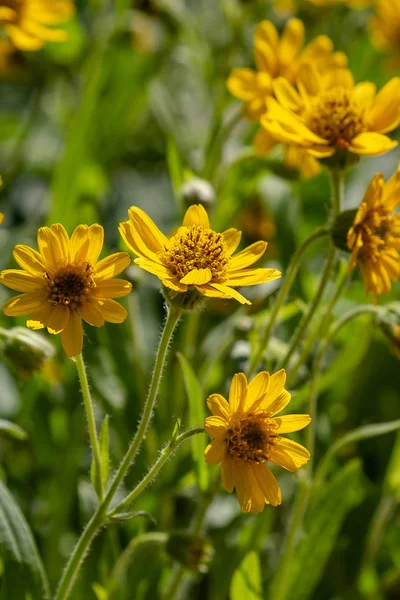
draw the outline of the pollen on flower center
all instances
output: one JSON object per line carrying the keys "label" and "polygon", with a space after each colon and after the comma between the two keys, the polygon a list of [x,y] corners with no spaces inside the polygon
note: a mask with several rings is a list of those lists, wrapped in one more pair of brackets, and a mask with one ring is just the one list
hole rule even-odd
{"label": "pollen on flower center", "polygon": [[47,280],[48,292],[48,302],[54,306],[60,305],[67,306],[73,309],[77,308],[87,301],[87,297],[92,289],[97,286],[93,278],[94,270],[87,262],[81,265],[68,265],[60,269],[52,277],[48,272],[44,273]]}
{"label": "pollen on flower center", "polygon": [[195,269],[208,269],[211,271],[213,280],[217,280],[221,281],[225,279],[228,265],[230,259],[225,241],[223,235],[197,225],[193,225],[188,227],[182,227],[168,242],[164,251],[159,253],[159,256],[164,265],[175,275],[180,279]]}
{"label": "pollen on flower center", "polygon": [[227,432],[227,436],[226,441],[228,454],[233,458],[240,460],[246,460],[259,463],[268,460],[270,450],[278,438],[278,434],[274,433],[274,428],[273,424],[267,415],[260,414],[248,413],[247,415],[232,423]]}
{"label": "pollen on flower center", "polygon": [[333,88],[315,98],[305,115],[305,119],[308,126],[315,134],[327,141],[330,145],[345,149],[354,138],[365,130],[363,122],[363,112],[360,108],[352,99],[349,92],[345,89],[341,88]]}

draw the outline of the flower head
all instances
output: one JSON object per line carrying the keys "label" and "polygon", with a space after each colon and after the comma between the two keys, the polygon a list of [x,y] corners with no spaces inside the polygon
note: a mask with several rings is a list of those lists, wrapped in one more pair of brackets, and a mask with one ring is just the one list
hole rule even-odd
{"label": "flower head", "polygon": [[16,48],[25,51],[33,51],[38,50],[43,47],[46,42],[61,42],[67,40],[67,35],[65,31],[49,27],[49,25],[57,25],[68,20],[74,14],[75,8],[73,0],[0,0],[0,25],[7,34]]}
{"label": "flower head", "polygon": [[62,224],[55,224],[50,227],[39,228],[37,237],[39,252],[27,246],[17,244],[13,253],[15,260],[23,270],[10,269],[0,272],[0,282],[10,288],[24,293],[7,301],[2,308],[7,316],[19,316],[30,315],[26,325],[32,329],[40,329],[46,327],[51,334],[61,333],[62,344],[66,353],[70,356],[81,354],[83,342],[83,332],[81,319],[96,327],[103,326],[105,321],[121,324],[127,316],[126,310],[113,299],[125,296],[131,291],[131,285],[128,281],[113,279],[130,264],[129,254],[120,252],[111,255],[97,262],[103,246],[104,232],[100,225],[78,225],[70,239]]}
{"label": "flower head", "polygon": [[230,229],[220,234],[211,229],[207,213],[201,205],[192,205],[186,212],[183,222],[174,235],[168,238],[162,233],[144,211],[136,207],[130,207],[129,212],[130,221],[120,223],[120,232],[126,244],[139,257],[133,261],[143,269],[157,276],[166,288],[178,296],[184,294],[223,298],[233,298],[244,304],[251,303],[233,288],[258,284],[281,277],[281,273],[277,269],[257,268],[246,269],[263,255],[268,244],[263,241],[257,242],[233,256],[241,238],[241,233],[235,229]]}
{"label": "flower head", "polygon": [[311,65],[302,65],[297,81],[298,90],[282,77],[274,82],[274,89],[276,97],[267,99],[267,111],[260,120],[267,133],[276,139],[302,148],[315,158],[328,158],[339,152],[348,156],[348,152],[358,155],[380,155],[392,149],[398,144],[384,134],[396,128],[400,121],[400,108],[398,102],[400,91],[400,78],[396,77],[389,81],[377,95],[375,87],[370,81],[355,85],[352,75],[347,69],[341,69],[322,75]]}
{"label": "flower head", "polygon": [[229,404],[220,394],[213,394],[207,399],[207,404],[213,416],[206,418],[205,429],[214,439],[205,451],[206,461],[210,464],[221,464],[222,481],[226,490],[231,493],[235,487],[242,511],[257,514],[263,510],[265,503],[275,506],[281,504],[282,499],[279,485],[266,463],[271,462],[293,472],[305,464],[310,459],[310,454],[303,446],[289,439],[281,437],[281,434],[301,430],[311,422],[309,415],[290,415],[275,417],[290,401],[291,395],[285,388],[286,374],[283,369],[271,375],[265,371],[259,373],[249,384],[243,373],[236,374],[232,380],[229,396]]}
{"label": "flower head", "polygon": [[374,176],[357,211],[353,224],[348,233],[347,241],[348,247],[352,252],[350,267],[351,271],[358,263],[362,274],[367,294],[372,291],[376,303],[382,293],[388,294],[391,289],[391,282],[400,279],[400,214],[395,214],[395,210],[400,202],[400,167],[385,185],[382,173]]}

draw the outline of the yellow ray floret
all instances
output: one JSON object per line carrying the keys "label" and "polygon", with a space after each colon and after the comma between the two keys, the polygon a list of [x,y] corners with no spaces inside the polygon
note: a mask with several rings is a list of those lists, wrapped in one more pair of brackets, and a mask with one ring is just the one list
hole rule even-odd
{"label": "yellow ray floret", "polygon": [[0,0],[0,24],[16,48],[23,51],[35,51],[43,47],[46,42],[61,42],[67,40],[67,35],[64,30],[52,27],[69,20],[75,11],[74,0]]}
{"label": "yellow ray floret", "polygon": [[27,246],[17,244],[13,253],[15,259],[22,270],[12,269],[0,272],[0,282],[12,289],[24,293],[7,301],[2,308],[7,316],[21,316],[30,315],[26,325],[33,329],[47,328],[50,333],[55,334],[61,333],[62,344],[66,353],[70,356],[76,356],[82,352],[83,338],[82,319],[91,325],[101,327],[105,322],[120,323],[124,321],[127,315],[126,310],[112,298],[124,297],[131,292],[131,284],[127,281],[113,278],[129,266],[130,260],[128,253],[119,252],[98,261],[103,246],[104,230],[100,225],[79,225],[70,238],[61,223],[39,229],[37,237],[39,252]]}
{"label": "yellow ray floret", "polygon": [[267,247],[267,242],[258,241],[235,255],[234,253],[241,239],[241,233],[235,229],[230,229],[222,233],[217,233],[211,229],[207,213],[201,205],[193,205],[187,210],[182,225],[172,237],[168,238],[161,232],[147,214],[136,206],[129,209],[129,221],[120,224],[120,232],[126,244],[139,258],[135,258],[135,263],[145,270],[157,276],[166,287],[176,292],[186,293],[193,288],[203,296],[235,299],[244,304],[251,303],[233,288],[258,284],[281,277],[279,270],[263,268],[247,268],[261,258]]}
{"label": "yellow ray floret", "polygon": [[242,511],[256,514],[262,512],[266,503],[276,506],[282,503],[281,490],[267,463],[274,463],[292,472],[296,471],[310,459],[310,453],[301,445],[280,435],[298,431],[309,425],[311,419],[309,415],[287,415],[279,417],[275,415],[284,409],[290,401],[291,395],[285,388],[286,374],[283,369],[271,375],[267,372],[260,372],[249,384],[243,373],[236,374],[232,380],[229,396],[229,402],[219,394],[212,394],[206,402],[213,415],[205,419],[205,430],[214,439],[205,450],[206,461],[213,465],[221,463],[222,480],[225,488],[230,494],[235,487]]}
{"label": "yellow ray floret", "polygon": [[391,289],[391,283],[397,281],[400,277],[400,214],[394,212],[400,203],[400,167],[395,174],[385,183],[382,173],[374,176],[357,211],[353,225],[349,231],[347,240],[348,246],[352,253],[350,264],[350,271],[359,265],[367,293],[372,292],[376,303],[379,295],[389,293]]}
{"label": "yellow ray floret", "polygon": [[304,65],[300,70],[297,82],[297,89],[281,77],[274,82],[275,98],[268,98],[267,103],[267,111],[261,119],[261,124],[269,135],[280,141],[298,146],[316,158],[327,158],[338,152],[348,151],[360,155],[380,155],[392,149],[398,144],[384,134],[396,128],[400,121],[400,107],[398,100],[400,93],[400,78],[396,77],[387,83],[380,92],[376,94],[375,86],[368,81],[356,85],[350,72],[345,69],[334,71],[324,76],[320,75],[312,65]]}

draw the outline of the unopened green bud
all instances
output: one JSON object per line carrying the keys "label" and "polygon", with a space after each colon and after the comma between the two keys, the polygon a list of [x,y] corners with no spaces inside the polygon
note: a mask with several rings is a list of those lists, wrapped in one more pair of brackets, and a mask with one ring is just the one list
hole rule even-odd
{"label": "unopened green bud", "polygon": [[175,307],[185,311],[189,311],[198,309],[202,309],[204,305],[204,296],[198,292],[194,286],[190,286],[186,292],[181,292],[173,290],[163,285],[162,288],[162,293],[167,303]]}
{"label": "unopened green bud", "polygon": [[32,377],[36,371],[40,371],[45,363],[47,361],[54,356],[55,350],[53,346],[45,337],[38,333],[22,327],[15,327],[7,331],[4,336],[4,340],[1,349],[2,354],[17,372],[24,377]]}
{"label": "unopened green bud", "polygon": [[212,558],[214,551],[210,541],[205,538],[191,534],[182,530],[181,532],[175,532],[170,535],[166,545],[166,550],[173,558],[192,571],[204,573],[208,570],[208,566]]}
{"label": "unopened green bud", "polygon": [[216,197],[213,186],[206,180],[198,178],[191,178],[182,185],[180,192],[181,196],[186,207],[193,205],[200,204],[208,211],[210,210],[215,203]]}
{"label": "unopened green bud", "polygon": [[331,237],[333,242],[336,247],[346,252],[350,252],[347,241],[348,237],[348,233],[352,226],[353,226],[355,217],[356,217],[357,209],[352,209],[341,212],[336,218],[331,229]]}

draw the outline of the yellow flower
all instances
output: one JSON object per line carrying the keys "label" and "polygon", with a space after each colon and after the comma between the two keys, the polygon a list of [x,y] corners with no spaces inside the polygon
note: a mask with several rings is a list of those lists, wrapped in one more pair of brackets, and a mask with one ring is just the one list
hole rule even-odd
{"label": "yellow flower", "polygon": [[246,269],[264,255],[268,243],[261,241],[255,243],[233,256],[234,252],[240,243],[241,233],[233,228],[221,233],[217,233],[211,229],[207,213],[201,205],[192,205],[186,212],[182,225],[172,237],[168,238],[162,233],[144,211],[136,207],[130,207],[129,212],[130,220],[120,224],[120,232],[125,242],[132,252],[139,256],[134,262],[143,269],[157,276],[165,286],[177,294],[188,292],[195,292],[204,296],[222,298],[233,298],[244,304],[252,304],[233,288],[258,284],[281,277],[281,273],[277,269],[258,268]]}
{"label": "yellow flower", "polygon": [[59,29],[55,29],[49,26],[57,25],[68,20],[75,13],[75,8],[73,0],[0,0],[0,25],[5,31],[16,48],[25,51],[33,51],[38,50],[43,47],[46,42],[61,42],[67,40],[67,35],[65,31]]}
{"label": "yellow flower", "polygon": [[370,5],[373,0],[308,0],[312,3],[318,6],[331,6],[340,4],[345,5],[351,8],[364,8]]}
{"label": "yellow flower", "polygon": [[351,73],[345,69],[333,71],[324,76],[320,75],[312,65],[304,65],[300,71],[298,79],[299,92],[285,78],[280,78],[273,83],[277,100],[270,97],[267,102],[267,112],[261,119],[261,124],[269,134],[279,140],[302,148],[315,158],[323,158],[330,157],[336,153],[346,151],[361,155],[375,155],[382,154],[394,148],[398,144],[383,134],[396,128],[400,121],[400,107],[398,100],[400,93],[400,78],[396,77],[389,81],[377,95],[374,84],[366,82],[355,85]]}
{"label": "yellow flower", "polygon": [[4,214],[2,213],[0,213],[0,224],[3,222],[4,218]]}
{"label": "yellow flower", "polygon": [[243,373],[236,374],[232,380],[229,396],[229,403],[219,394],[213,394],[207,399],[207,404],[213,416],[206,418],[205,429],[214,439],[205,451],[206,462],[213,465],[221,463],[222,480],[225,488],[230,494],[235,487],[242,511],[256,514],[263,511],[265,503],[275,506],[281,504],[282,499],[279,485],[266,463],[272,462],[292,472],[296,471],[308,461],[310,457],[308,450],[298,443],[286,438],[281,437],[281,434],[301,430],[311,422],[310,415],[287,415],[279,417],[273,417],[287,406],[292,396],[285,388],[286,374],[283,369],[271,375],[265,371],[259,373],[249,384]]}
{"label": "yellow flower", "polygon": [[358,264],[362,274],[367,294],[372,291],[376,303],[379,295],[389,293],[391,289],[391,282],[397,281],[400,277],[400,214],[395,214],[395,210],[400,202],[400,167],[385,185],[382,173],[375,175],[368,187],[362,202],[357,211],[353,225],[348,233],[347,242],[352,254],[350,265],[350,271]]}
{"label": "yellow flower", "polygon": [[103,246],[104,232],[100,225],[78,225],[70,239],[64,227],[60,224],[55,224],[50,227],[39,228],[37,237],[39,252],[25,245],[17,245],[13,253],[15,260],[23,270],[10,269],[0,272],[0,282],[10,288],[24,293],[7,301],[2,308],[7,316],[19,316],[30,315],[26,325],[32,329],[40,329],[46,327],[51,334],[61,333],[62,344],[66,353],[70,356],[81,354],[83,342],[83,332],[81,319],[96,327],[103,326],[105,321],[121,324],[127,316],[126,310],[113,299],[125,296],[131,291],[131,284],[125,280],[113,279],[129,265],[130,259],[127,253],[118,252],[97,262]]}
{"label": "yellow flower", "polygon": [[376,47],[380,50],[391,51],[393,55],[392,65],[398,67],[400,63],[400,3],[396,0],[376,0],[375,9],[375,15],[371,21],[372,39]]}

